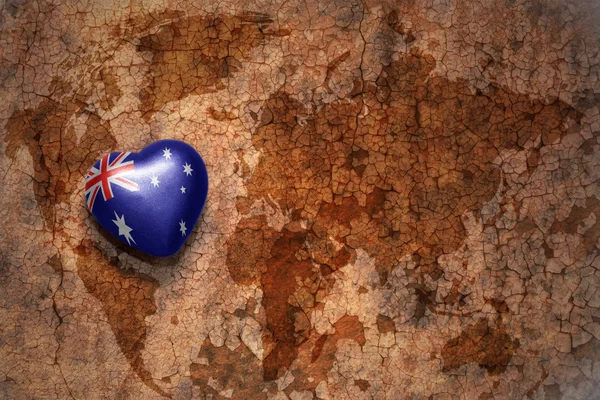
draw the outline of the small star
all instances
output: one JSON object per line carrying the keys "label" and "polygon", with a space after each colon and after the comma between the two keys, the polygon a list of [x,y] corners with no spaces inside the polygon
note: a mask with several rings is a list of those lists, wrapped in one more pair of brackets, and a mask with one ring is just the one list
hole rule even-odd
{"label": "small star", "polygon": [[185,194],[186,192],[186,188],[182,186],[180,189],[182,194]]}
{"label": "small star", "polygon": [[152,176],[151,180],[151,184],[152,183],[154,187],[158,187],[160,182],[156,176]]}
{"label": "small star", "polygon": [[182,218],[181,222],[179,222],[180,228],[181,233],[182,231],[182,236],[185,236],[187,228],[186,230],[186,228],[185,223]]}
{"label": "small star", "polygon": [[130,244],[130,240],[134,242],[135,244],[135,240],[132,237],[130,233],[133,229],[126,225],[124,217],[124,213],[120,218],[117,214],[115,210],[115,212],[116,220],[112,220],[117,226],[119,229],[119,235],[124,235],[127,241],[129,245]]}
{"label": "small star", "polygon": [[165,148],[163,151],[163,156],[168,160],[170,159],[172,154],[171,155],[170,150],[169,148]]}
{"label": "small star", "polygon": [[184,166],[184,171],[188,177],[189,176],[193,174],[192,173],[193,169],[190,167],[192,166],[187,163]]}

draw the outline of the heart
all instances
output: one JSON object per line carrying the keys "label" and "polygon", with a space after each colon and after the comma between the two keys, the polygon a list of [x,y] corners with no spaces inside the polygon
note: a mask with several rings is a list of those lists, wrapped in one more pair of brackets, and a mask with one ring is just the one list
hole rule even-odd
{"label": "heart", "polygon": [[186,143],[176,140],[161,140],[147,146],[139,152],[115,152],[105,155],[90,168],[85,178],[85,197],[88,208],[102,227],[119,239],[130,246],[153,256],[164,257],[174,254],[181,248],[191,233],[203,209],[208,193],[208,174],[201,156],[193,147]]}

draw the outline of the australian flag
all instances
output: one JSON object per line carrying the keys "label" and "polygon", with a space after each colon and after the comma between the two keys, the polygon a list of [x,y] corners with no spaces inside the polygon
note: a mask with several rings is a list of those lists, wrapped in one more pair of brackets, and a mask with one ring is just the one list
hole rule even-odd
{"label": "australian flag", "polygon": [[176,140],[161,140],[146,147],[140,152],[116,152],[105,155],[91,167],[86,176],[85,193],[87,207],[103,227],[116,237],[133,247],[151,255],[160,257],[172,255],[180,249],[192,231],[201,213],[208,194],[208,174],[202,158],[194,148],[186,143]]}

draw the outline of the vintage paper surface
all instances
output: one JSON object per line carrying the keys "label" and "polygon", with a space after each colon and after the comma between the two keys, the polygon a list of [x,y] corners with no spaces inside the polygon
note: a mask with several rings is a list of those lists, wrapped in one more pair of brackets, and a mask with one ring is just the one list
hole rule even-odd
{"label": "vintage paper surface", "polygon": [[[0,289],[0,397],[11,399],[220,399],[587,399],[595,397],[600,380],[600,156],[600,23],[600,3],[593,1],[349,1],[89,2],[3,1],[0,16]],[[84,173],[102,154],[112,151],[138,151],[151,142],[168,137],[185,141],[202,153],[210,178],[209,198],[198,225],[181,252],[159,260],[132,250],[103,231],[84,206]]]}

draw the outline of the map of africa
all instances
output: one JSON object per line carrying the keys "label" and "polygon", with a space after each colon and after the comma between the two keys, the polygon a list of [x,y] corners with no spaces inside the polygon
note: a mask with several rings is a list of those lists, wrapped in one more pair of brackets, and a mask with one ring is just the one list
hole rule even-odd
{"label": "map of africa", "polygon": [[[359,0],[222,1],[218,2],[6,0],[0,14],[0,360],[0,397],[10,399],[537,399],[594,399],[600,380],[600,5],[597,1],[483,0],[381,1]],[[211,183],[205,209],[182,250],[169,258],[153,258],[127,246],[100,227],[84,205],[84,174],[104,153],[137,150],[167,137],[186,141],[202,154]]]}

